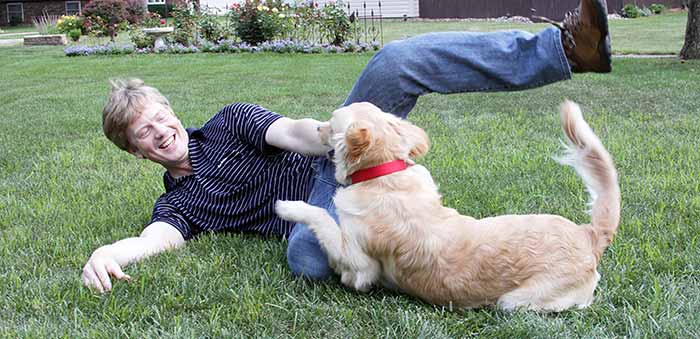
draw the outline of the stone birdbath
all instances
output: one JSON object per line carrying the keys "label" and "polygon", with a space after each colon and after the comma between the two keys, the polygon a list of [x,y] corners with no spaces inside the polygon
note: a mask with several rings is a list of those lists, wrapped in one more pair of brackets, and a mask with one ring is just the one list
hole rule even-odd
{"label": "stone birdbath", "polygon": [[155,38],[154,48],[157,49],[165,46],[164,37],[166,35],[173,32],[173,27],[156,27],[152,28],[143,28],[142,31],[146,34]]}

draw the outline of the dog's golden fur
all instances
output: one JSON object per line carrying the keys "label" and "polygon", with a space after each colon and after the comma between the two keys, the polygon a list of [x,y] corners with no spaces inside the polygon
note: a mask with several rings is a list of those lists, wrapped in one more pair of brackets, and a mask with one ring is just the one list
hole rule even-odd
{"label": "dog's golden fur", "polygon": [[[562,126],[569,143],[563,163],[573,166],[585,182],[592,199],[592,220],[590,224],[578,225],[560,216],[552,215],[506,215],[476,220],[441,205],[441,197],[429,173],[423,166],[414,165],[405,170],[339,189],[334,199],[340,226],[322,209],[299,202],[278,202],[277,213],[281,218],[307,224],[316,235],[327,254],[332,267],[339,273],[344,284],[364,292],[377,282],[418,297],[432,304],[468,308],[494,304],[503,309],[522,308],[545,311],[559,311],[575,306],[581,308],[590,305],[599,277],[596,267],[602,253],[611,242],[619,223],[620,197],[616,171],[608,153],[582,117],[578,105],[568,101],[561,105]],[[367,103],[360,103],[336,110],[330,122],[330,130],[322,130],[321,135],[335,148],[336,180],[348,185],[348,177],[355,171],[398,159],[413,164],[411,159],[426,153],[428,149],[428,136],[419,128]]]}

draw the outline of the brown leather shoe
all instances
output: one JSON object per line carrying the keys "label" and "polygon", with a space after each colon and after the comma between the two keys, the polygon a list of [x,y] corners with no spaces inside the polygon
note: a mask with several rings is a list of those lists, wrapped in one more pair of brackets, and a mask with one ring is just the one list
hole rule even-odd
{"label": "brown leather shoe", "polygon": [[561,37],[564,50],[573,72],[597,72],[606,73],[611,71],[611,59],[610,38],[607,17],[607,8],[605,0],[581,0],[578,8],[566,14],[564,19],[560,24],[546,18],[540,18],[555,25],[561,29]]}

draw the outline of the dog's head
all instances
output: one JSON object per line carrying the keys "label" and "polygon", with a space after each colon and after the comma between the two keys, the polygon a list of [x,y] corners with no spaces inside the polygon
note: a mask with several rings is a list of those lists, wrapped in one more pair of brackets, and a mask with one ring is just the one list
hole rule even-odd
{"label": "dog's head", "polygon": [[348,176],[358,170],[374,166],[394,160],[403,160],[410,164],[414,159],[427,153],[429,146],[429,140],[427,134],[420,128],[407,121],[390,114],[383,112],[377,107],[370,103],[363,102],[352,104],[334,111],[330,122],[319,129],[320,138],[329,144],[335,150],[336,180],[342,184],[348,184]]}

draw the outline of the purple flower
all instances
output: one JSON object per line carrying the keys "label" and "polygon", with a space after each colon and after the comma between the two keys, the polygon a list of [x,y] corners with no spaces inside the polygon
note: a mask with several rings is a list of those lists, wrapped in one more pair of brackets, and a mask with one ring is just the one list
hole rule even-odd
{"label": "purple flower", "polygon": [[157,53],[180,54],[208,52],[227,52],[232,53],[245,52],[254,53],[263,52],[286,53],[328,53],[333,54],[340,53],[365,52],[378,49],[382,46],[378,41],[356,43],[349,41],[340,46],[325,44],[320,45],[303,41],[287,40],[266,41],[257,46],[252,46],[244,42],[238,43],[233,40],[223,40],[217,43],[201,41],[199,45],[183,45],[179,43],[168,44],[159,48],[137,48],[132,44],[119,45],[115,44],[110,44],[90,46],[78,45],[66,47],[64,50],[65,56],[98,55],[140,54]]}

